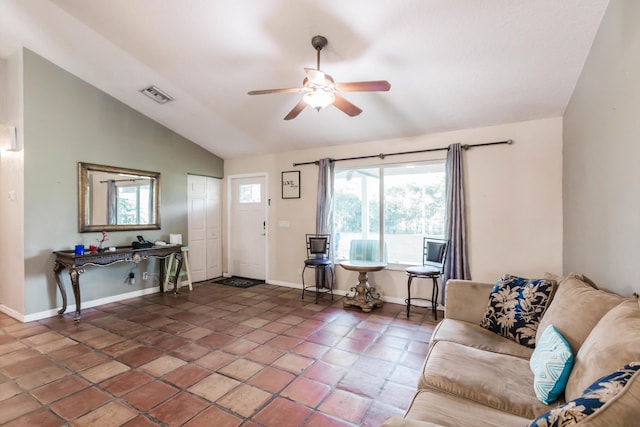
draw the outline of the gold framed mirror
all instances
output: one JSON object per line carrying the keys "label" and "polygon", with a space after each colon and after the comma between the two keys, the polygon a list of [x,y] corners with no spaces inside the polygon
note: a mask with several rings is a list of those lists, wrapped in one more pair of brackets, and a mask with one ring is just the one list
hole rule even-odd
{"label": "gold framed mirror", "polygon": [[133,169],[78,162],[78,222],[79,232],[113,231],[160,229],[160,173]]}

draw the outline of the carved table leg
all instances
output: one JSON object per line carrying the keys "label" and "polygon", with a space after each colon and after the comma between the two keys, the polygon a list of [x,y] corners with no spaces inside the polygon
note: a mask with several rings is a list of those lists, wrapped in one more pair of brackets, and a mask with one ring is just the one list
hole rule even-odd
{"label": "carved table leg", "polygon": [[343,307],[355,306],[361,308],[363,312],[370,312],[375,307],[381,307],[383,303],[379,298],[379,294],[375,295],[375,288],[371,287],[368,281],[368,275],[366,271],[360,271],[359,273],[358,284],[352,289],[356,293],[352,296],[347,295],[343,302]]}
{"label": "carved table leg", "polygon": [[180,274],[181,269],[183,264],[183,258],[182,253],[176,253],[175,256],[177,261],[177,265],[174,280],[174,294],[179,294]]}
{"label": "carved table leg", "polygon": [[368,303],[373,304],[374,307],[382,307],[384,303],[380,299],[380,294],[376,292],[375,287],[371,286],[368,281],[368,274],[364,271],[364,277],[359,278],[364,281],[364,289],[365,299]]}
{"label": "carved table leg", "polygon": [[60,291],[62,298],[62,308],[58,312],[58,316],[62,316],[66,310],[67,306],[67,298],[66,291],[63,285],[60,275],[61,271],[66,267],[62,264],[57,261],[54,265],[55,280]]}
{"label": "carved table leg", "polygon": [[81,302],[79,280],[79,275],[84,270],[79,270],[72,267],[69,271],[70,276],[75,300],[76,308],[74,319],[77,322],[79,322],[81,318]]}
{"label": "carved table leg", "polygon": [[160,258],[159,261],[159,283],[160,293],[163,294],[165,290],[164,287],[165,278],[166,272],[165,267],[166,269],[166,258]]}

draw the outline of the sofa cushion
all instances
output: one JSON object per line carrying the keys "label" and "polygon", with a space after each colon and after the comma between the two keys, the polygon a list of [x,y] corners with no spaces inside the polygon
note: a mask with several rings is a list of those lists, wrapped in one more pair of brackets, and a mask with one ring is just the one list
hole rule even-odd
{"label": "sofa cushion", "polygon": [[430,342],[433,344],[438,341],[444,341],[453,342],[476,348],[493,352],[511,355],[522,358],[530,359],[533,349],[521,345],[502,336],[481,327],[477,324],[467,322],[462,320],[450,319],[444,319],[438,325],[432,334]]}
{"label": "sofa cushion", "polygon": [[380,427],[444,427],[440,424],[436,424],[426,421],[415,420],[409,419],[394,416],[386,419]]}
{"label": "sofa cushion", "polygon": [[532,280],[506,274],[501,277],[493,288],[485,315],[480,325],[484,328],[531,348],[535,347],[536,333],[540,319],[545,311],[550,300],[556,284],[553,280],[537,279]]}
{"label": "sofa cushion", "polygon": [[537,399],[534,392],[533,379],[528,360],[498,353],[494,353],[451,342],[439,341],[430,347],[417,388],[436,390],[525,418],[532,419],[548,410],[548,407]]}
{"label": "sofa cushion", "polygon": [[[433,390],[417,390],[404,417],[409,420],[418,420],[448,427],[522,427],[532,420],[508,413],[456,396]],[[414,426],[410,423],[399,423],[397,419],[395,423],[383,424],[383,426],[400,426],[405,427]]]}
{"label": "sofa cushion", "polygon": [[552,403],[563,393],[570,374],[574,359],[570,346],[553,325],[550,325],[543,333],[537,342],[536,347],[530,359],[530,365],[531,369],[534,374],[534,388],[537,398],[542,402],[546,404]]}
{"label": "sofa cushion", "polygon": [[640,361],[640,306],[638,298],[624,302],[611,309],[608,313],[604,315],[588,336],[576,355],[574,365],[565,392],[565,400],[574,400],[582,394],[586,387],[605,375],[633,361]]}
{"label": "sofa cushion", "polygon": [[626,299],[618,295],[600,290],[595,288],[583,280],[584,278],[578,275],[570,274],[559,284],[551,302],[538,327],[537,335],[541,335],[544,330],[552,323],[567,341],[571,347],[575,356],[588,335],[605,313]]}
{"label": "sofa cushion", "polygon": [[536,418],[529,426],[533,427],[570,426],[576,424],[598,426],[627,426],[636,425],[640,419],[640,410],[637,406],[640,396],[640,384],[638,384],[640,376],[640,362],[633,362],[616,371],[597,380],[585,390],[581,396],[554,409]]}
{"label": "sofa cushion", "polygon": [[488,299],[495,284],[468,280],[448,279],[444,291],[446,293],[445,318],[461,320],[479,325],[486,311]]}

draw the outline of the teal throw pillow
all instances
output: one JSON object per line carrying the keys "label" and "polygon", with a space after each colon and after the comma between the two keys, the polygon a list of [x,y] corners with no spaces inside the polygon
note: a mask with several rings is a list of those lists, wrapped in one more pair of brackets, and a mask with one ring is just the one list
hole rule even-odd
{"label": "teal throw pillow", "polygon": [[554,280],[537,279],[533,280],[505,274],[496,284],[492,290],[486,313],[481,322],[480,326],[530,348],[535,348],[536,333],[539,322],[549,303],[556,284]]}
{"label": "teal throw pillow", "polygon": [[620,369],[599,379],[586,389],[581,396],[576,399],[559,406],[546,413],[541,415],[531,422],[528,427],[564,427],[574,425],[584,420],[599,410],[608,402],[618,396],[637,371],[640,370],[640,362],[633,362]]}
{"label": "teal throw pillow", "polygon": [[549,325],[545,330],[536,343],[536,346],[530,360],[530,367],[534,375],[534,388],[536,396],[541,402],[548,405],[556,400],[564,392],[573,364],[574,358],[569,344],[553,325]]}

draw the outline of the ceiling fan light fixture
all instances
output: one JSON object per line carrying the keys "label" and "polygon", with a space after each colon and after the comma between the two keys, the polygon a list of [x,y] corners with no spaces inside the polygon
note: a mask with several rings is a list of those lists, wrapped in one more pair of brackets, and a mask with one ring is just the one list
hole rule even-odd
{"label": "ceiling fan light fixture", "polygon": [[335,101],[335,96],[333,92],[317,89],[312,91],[307,93],[303,97],[303,99],[306,104],[319,111],[323,108],[331,104]]}
{"label": "ceiling fan light fixture", "polygon": [[335,83],[332,77],[321,70],[320,65],[320,52],[328,43],[325,37],[319,35],[312,37],[312,45],[316,51],[317,61],[316,68],[304,68],[306,75],[300,88],[289,88],[248,91],[249,95],[298,92],[303,94],[302,98],[284,118],[284,120],[290,120],[296,118],[308,105],[318,111],[331,104],[350,117],[354,117],[362,113],[361,109],[341,96],[340,92],[359,92],[386,91],[390,90],[390,84],[385,80]]}

